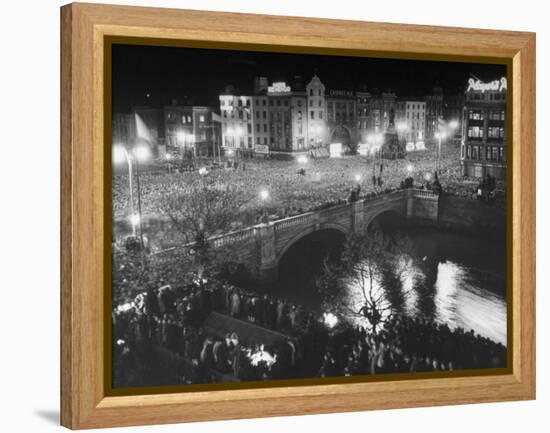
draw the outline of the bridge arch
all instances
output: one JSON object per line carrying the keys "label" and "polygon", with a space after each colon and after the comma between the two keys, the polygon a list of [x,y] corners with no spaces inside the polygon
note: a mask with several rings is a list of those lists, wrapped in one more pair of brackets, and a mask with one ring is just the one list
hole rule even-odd
{"label": "bridge arch", "polygon": [[344,228],[335,224],[332,224],[321,227],[312,227],[295,236],[286,243],[277,256],[277,273],[279,281],[287,282],[292,286],[298,281],[312,281],[310,276],[317,275],[322,270],[324,261],[328,258],[331,261],[338,259],[345,244],[346,236],[346,232]]}
{"label": "bridge arch", "polygon": [[399,227],[404,221],[406,217],[403,213],[401,209],[393,208],[388,208],[382,209],[379,212],[372,214],[365,224],[365,229],[368,231],[379,228],[386,232],[390,227],[391,228]]}
{"label": "bridge arch", "polygon": [[323,223],[325,224],[313,225],[301,230],[284,243],[281,247],[277,249],[276,257],[278,262],[292,246],[302,239],[313,234],[317,232],[325,231],[329,231],[338,232],[342,236],[342,240],[346,238],[348,234],[348,228],[340,224],[336,223]]}

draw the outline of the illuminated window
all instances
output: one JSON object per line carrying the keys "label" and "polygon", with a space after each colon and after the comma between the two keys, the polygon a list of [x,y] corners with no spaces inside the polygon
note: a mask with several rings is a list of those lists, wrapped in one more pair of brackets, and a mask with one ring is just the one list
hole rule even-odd
{"label": "illuminated window", "polygon": [[470,126],[468,129],[468,137],[473,138],[483,138],[483,128],[478,126]]}

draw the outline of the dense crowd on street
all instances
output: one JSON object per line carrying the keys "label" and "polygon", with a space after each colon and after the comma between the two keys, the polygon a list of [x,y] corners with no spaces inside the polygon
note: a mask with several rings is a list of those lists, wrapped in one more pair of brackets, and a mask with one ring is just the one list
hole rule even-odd
{"label": "dense crowd on street", "polygon": [[[303,165],[295,161],[285,161],[265,159],[248,159],[231,168],[207,169],[207,174],[216,184],[233,186],[245,205],[240,213],[240,220],[234,222],[234,229],[255,224],[263,214],[269,214],[271,219],[282,218],[341,203],[349,199],[351,190],[358,188],[361,192],[361,198],[402,188],[404,179],[410,177],[415,188],[432,189],[435,183],[440,185],[442,192],[478,199],[480,180],[468,180],[461,177],[458,150],[453,149],[442,155],[438,172],[434,171],[434,161],[425,154],[410,154],[406,159],[382,160],[359,156],[350,156],[338,159],[327,158],[311,159]],[[146,218],[163,218],[162,198],[189,191],[201,180],[200,170],[159,174],[142,173],[140,177],[142,215]],[[115,220],[126,220],[131,213],[130,207],[127,175],[113,176],[113,212]],[[497,202],[504,197],[504,185],[498,182],[493,189]],[[259,200],[259,190],[266,188],[270,196],[266,201]]]}
{"label": "dense crowd on street", "polygon": [[[461,328],[451,329],[446,325],[418,317],[414,318],[404,315],[391,315],[376,332],[341,320],[334,328],[325,323],[321,317],[285,300],[222,283],[200,283],[178,291],[167,285],[149,289],[139,294],[134,300],[113,309],[113,345],[114,379],[118,386],[142,386],[143,374],[138,374],[132,379],[132,370],[151,361],[151,352],[164,353],[171,361],[154,361],[150,368],[172,373],[172,382],[189,384],[220,382],[231,380],[258,380],[288,378],[363,375],[387,373],[447,371],[479,368],[496,368],[506,366],[506,347]],[[208,315],[214,311],[277,332],[282,337],[275,343],[267,344],[257,341],[246,343],[246,338],[234,332],[223,335],[214,335],[203,326]]]}

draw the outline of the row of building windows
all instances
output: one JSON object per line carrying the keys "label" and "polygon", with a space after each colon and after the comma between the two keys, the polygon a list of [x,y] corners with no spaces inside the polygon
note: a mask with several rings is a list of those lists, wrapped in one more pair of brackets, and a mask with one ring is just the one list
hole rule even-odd
{"label": "row of building windows", "polygon": [[[473,120],[484,120],[485,118],[485,111],[483,110],[468,110],[468,119]],[[491,120],[504,121],[505,119],[505,111],[501,110],[499,111],[489,111],[488,117],[490,121]]]}
{"label": "row of building windows", "polygon": [[484,100],[497,101],[501,101],[506,99],[506,93],[491,93],[485,94],[477,92],[469,92],[466,99],[470,100],[479,101]]}
{"label": "row of building windows", "polygon": [[466,148],[466,159],[473,160],[482,160],[496,162],[505,162],[505,154],[504,147],[500,146],[485,146],[467,145]]}
{"label": "row of building windows", "polygon": [[[421,113],[419,112],[412,112],[414,113],[407,112],[406,114],[406,118],[408,119],[412,118],[413,119],[421,119]],[[412,116],[409,116],[409,114],[412,114]],[[423,115],[422,118],[424,117]],[[416,117],[415,115],[416,113]]]}
{"label": "row of building windows", "polygon": [[[193,123],[192,116],[190,115],[182,115],[181,118],[181,123],[184,124],[191,124]],[[175,122],[177,117],[178,116],[174,113],[168,113],[167,116],[167,120],[170,122]],[[203,124],[206,120],[205,115],[199,115],[199,122]]]}
{"label": "row of building windows", "polygon": [[[479,126],[469,126],[468,129],[467,134],[469,138],[480,139],[484,137],[484,128]],[[504,127],[487,127],[487,138],[504,138]]]}

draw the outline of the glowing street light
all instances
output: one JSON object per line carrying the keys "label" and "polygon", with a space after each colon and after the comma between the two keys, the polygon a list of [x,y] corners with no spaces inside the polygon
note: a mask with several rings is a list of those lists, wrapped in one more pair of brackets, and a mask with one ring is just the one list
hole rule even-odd
{"label": "glowing street light", "polygon": [[323,316],[323,320],[326,326],[331,329],[335,327],[338,323],[338,317],[332,313],[324,313]]}
{"label": "glowing street light", "polygon": [[135,233],[135,229],[140,222],[140,218],[139,214],[132,214],[130,217],[130,221],[132,225],[133,230]]}
{"label": "glowing street light", "polygon": [[166,153],[165,155],[165,159],[169,161],[172,159],[172,155],[170,153]]}
{"label": "glowing street light", "polygon": [[355,176],[355,180],[358,184],[361,180],[361,176],[360,174],[356,174]]}
{"label": "glowing street light", "polygon": [[454,119],[449,122],[449,127],[453,129],[457,129],[459,125],[459,124],[458,120]]}
{"label": "glowing street light", "polygon": [[125,162],[127,158],[127,151],[123,145],[121,144],[117,144],[115,145],[114,145],[112,150],[113,160],[116,164],[119,164]]}
{"label": "glowing street light", "polygon": [[413,168],[412,164],[408,164],[406,168],[408,173],[411,174],[413,170]]}
{"label": "glowing street light", "polygon": [[205,176],[204,175],[208,174],[208,171],[206,167],[201,167],[198,171],[198,172],[201,176]]}
{"label": "glowing street light", "polygon": [[134,149],[134,154],[137,161],[143,162],[149,159],[151,155],[151,153],[149,147],[144,145],[140,145]]}
{"label": "glowing street light", "polygon": [[266,189],[262,189],[259,194],[260,198],[265,202],[269,197],[269,191]]}
{"label": "glowing street light", "polygon": [[187,139],[187,134],[183,131],[179,131],[177,134],[177,140],[182,142],[184,144]]}

